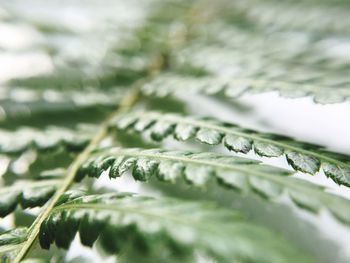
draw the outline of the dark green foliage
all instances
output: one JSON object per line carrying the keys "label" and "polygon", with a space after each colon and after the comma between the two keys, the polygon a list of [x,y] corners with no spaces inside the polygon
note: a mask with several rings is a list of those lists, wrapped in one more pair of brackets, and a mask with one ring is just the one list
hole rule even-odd
{"label": "dark green foliage", "polygon": [[25,181],[18,181],[14,184],[10,186],[6,187],[2,187],[0,190],[0,217],[4,217],[14,211],[19,204],[23,209],[27,208],[31,208],[44,205],[51,197],[54,193],[61,182],[61,180],[53,180]]}
{"label": "dark green foliage", "polygon": [[[236,156],[254,151],[258,157],[284,157],[295,171],[315,175],[323,172],[339,185],[350,186],[350,156],[328,151],[321,146],[298,141],[282,135],[260,132],[215,119],[188,115],[190,107],[196,107],[196,95],[207,94],[208,106],[218,104],[236,114],[244,114],[235,109],[248,107],[239,96],[267,92],[276,92],[287,98],[308,97],[318,104],[339,103],[350,99],[348,42],[350,37],[349,2],[345,0],[327,0],[280,1],[276,0],[110,1],[103,3],[96,1],[14,1],[0,3],[0,33],[6,32],[0,43],[1,57],[19,58],[0,77],[0,216],[7,216],[0,237],[0,262],[68,262],[64,251],[53,248],[52,243],[67,250],[78,232],[82,244],[91,247],[96,243],[109,254],[118,255],[118,262],[229,262],[264,262],[268,263],[311,262],[301,250],[294,248],[295,244],[320,258],[328,252],[317,242],[308,244],[294,233],[286,240],[250,220],[277,230],[291,228],[277,212],[272,214],[273,222],[268,223],[252,217],[246,218],[229,208],[224,208],[220,198],[214,199],[218,204],[172,199],[159,196],[159,184],[148,185],[139,191],[150,191],[156,198],[120,193],[94,180],[81,180],[86,176],[98,178],[104,173],[115,179],[130,171],[135,181],[144,182],[152,178],[170,183],[181,180],[186,183],[186,194],[180,192],[177,184],[168,184],[168,189],[186,199],[192,185],[207,194],[211,183],[218,183],[214,194],[219,197],[223,194],[235,198],[233,190],[244,195],[261,197],[268,206],[275,201],[302,208],[314,213],[325,212],[319,217],[296,213],[295,226],[310,227],[304,222],[312,218],[317,228],[330,233],[337,222],[327,225],[329,212],[344,223],[342,230],[350,225],[350,201],[330,189],[296,177],[291,171]],[[15,72],[22,59],[36,53],[46,61],[43,69],[39,57],[25,70]],[[230,155],[216,153],[222,149],[193,143],[197,141],[210,145],[220,145],[231,151]],[[176,112],[184,115],[147,112],[146,109]],[[171,136],[180,142],[188,141],[192,143],[175,143],[164,139]],[[262,203],[252,198],[258,211]],[[88,189],[89,193],[75,191],[70,189]],[[38,209],[22,211],[16,207]],[[13,42],[12,33],[20,39]],[[187,104],[188,95],[194,98]],[[47,171],[58,167],[62,170]],[[243,203],[236,206],[243,210]]]}
{"label": "dark green foliage", "polygon": [[40,234],[40,243],[43,248],[49,248],[51,243],[55,242],[58,247],[67,248],[78,231],[83,244],[91,247],[98,237],[103,248],[110,253],[117,253],[127,246],[131,246],[146,258],[156,255],[164,260],[174,258],[180,261],[189,256],[194,258],[194,248],[205,254],[222,262],[229,262],[236,261],[276,263],[289,262],[294,259],[300,262],[312,262],[296,250],[292,248],[283,240],[265,229],[245,222],[243,218],[236,212],[219,208],[212,204],[197,202],[187,202],[174,199],[162,198],[156,199],[123,193],[119,194],[96,195],[77,197],[57,206],[41,227]]}
{"label": "dark green foliage", "polygon": [[5,130],[0,130],[0,153],[7,154],[15,154],[17,155],[26,151],[27,150],[32,149],[43,152],[54,151],[60,148],[68,152],[76,152],[85,148],[96,129],[96,127],[91,125],[82,125],[73,130],[62,127],[54,127],[56,126],[49,127],[44,130],[27,127],[21,127],[15,131]]}
{"label": "dark green foliage", "polygon": [[1,234],[0,235],[0,259],[1,263],[10,263],[12,258],[13,258],[23,242],[25,242],[25,241],[27,237],[28,229],[23,227],[19,228],[16,228],[12,230],[7,231]]}
{"label": "dark green foliage", "polygon": [[9,245],[13,245],[23,243],[21,242],[25,241],[27,234],[27,229],[25,228],[19,228],[15,229],[8,231],[5,232],[0,235],[0,246]]}
{"label": "dark green foliage", "polygon": [[212,145],[223,143],[228,150],[241,153],[247,153],[254,148],[255,153],[261,156],[268,157],[277,157],[282,155],[286,156],[288,163],[297,171],[311,174],[315,174],[322,168],[325,174],[338,184],[343,185],[350,186],[350,157],[333,152],[329,152],[320,146],[298,141],[288,137],[269,133],[264,133],[241,127],[231,123],[224,123],[215,119],[194,117],[189,117],[173,114],[163,114],[155,112],[136,112],[119,116],[110,124],[122,130],[130,129],[140,133],[148,132],[153,140],[159,141],[171,135],[177,140],[182,141],[194,138],[200,142]]}
{"label": "dark green foliage", "polygon": [[0,102],[6,115],[6,119],[3,122],[9,119],[9,121],[13,121],[17,118],[24,118],[33,115],[43,114],[43,113],[47,114],[50,112],[59,113],[63,114],[69,112],[73,113],[82,109],[83,110],[90,108],[110,108],[115,105],[118,100],[122,97],[123,93],[119,88],[111,91],[106,91],[102,92],[100,89],[72,90],[68,90],[46,89],[42,90],[38,89],[20,88],[12,87],[4,90],[0,97]]}
{"label": "dark green foliage", "polygon": [[120,148],[110,148],[98,150],[86,163],[84,163],[77,174],[76,180],[80,181],[84,176],[99,177],[103,171],[109,170],[108,173],[110,178],[115,178],[120,176],[130,169],[135,180],[146,181],[152,176],[156,176],[159,180],[167,182],[173,182],[181,177],[190,184],[197,186],[203,186],[209,180],[214,178],[222,185],[246,193],[250,188],[260,196],[270,199],[278,199],[285,192],[287,192],[292,201],[299,207],[307,209],[312,212],[317,212],[324,207],[328,209],[340,220],[347,224],[350,224],[350,203],[345,199],[325,192],[322,187],[306,181],[295,178],[290,178],[291,172],[286,170],[262,164],[257,161],[236,157],[229,157],[224,155],[213,153],[194,153],[183,151],[168,151],[160,149],[150,149],[146,150],[135,148],[126,149]]}

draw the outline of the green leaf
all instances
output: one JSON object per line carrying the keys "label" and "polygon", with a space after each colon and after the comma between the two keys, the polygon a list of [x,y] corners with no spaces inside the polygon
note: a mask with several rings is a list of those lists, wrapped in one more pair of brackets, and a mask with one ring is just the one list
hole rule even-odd
{"label": "green leaf", "polygon": [[22,243],[26,240],[28,232],[28,229],[23,227],[22,227],[7,231],[1,234],[0,235],[0,261],[3,263],[10,263],[20,248]]}
{"label": "green leaf", "polygon": [[196,138],[201,142],[212,145],[215,145],[221,143],[222,139],[223,136],[217,131],[209,129],[199,129],[196,134]]}
{"label": "green leaf", "polygon": [[231,151],[246,153],[248,153],[252,148],[252,142],[251,140],[244,137],[234,135],[230,134],[227,134],[224,139],[224,143],[225,147]]}
{"label": "green leaf", "polygon": [[[131,129],[136,132],[142,133],[150,129],[155,125],[165,122],[176,128],[162,137],[156,138],[160,140],[172,134],[175,139],[186,140],[194,136],[198,141],[210,144],[216,144],[220,143],[223,137],[224,146],[228,149],[236,152],[247,153],[254,147],[254,152],[261,156],[272,157],[278,157],[284,154],[288,162],[295,170],[312,174],[317,173],[321,167],[327,176],[340,185],[350,186],[350,157],[345,155],[326,151],[320,146],[308,143],[297,141],[289,137],[246,129],[233,124],[221,122],[215,119],[190,117],[183,116],[175,114],[163,114],[155,112],[136,112],[119,116],[111,121],[111,126],[121,129]],[[150,123],[143,129],[135,129],[139,121]],[[120,123],[125,123],[125,119],[133,120],[126,126],[120,126]]]}
{"label": "green leaf", "polygon": [[[193,94],[222,95],[234,99],[246,93],[261,93],[273,91],[278,91],[281,96],[288,98],[306,97],[312,94],[315,102],[323,104],[340,103],[350,98],[349,86],[338,87],[339,84],[335,81],[328,85],[322,83],[306,84],[301,84],[296,81],[293,81],[268,79],[268,75],[265,79],[260,76],[246,77],[245,78],[232,76],[232,77],[209,76],[199,77],[184,76],[177,74],[169,73],[160,75],[142,87],[142,90],[145,95],[154,95],[162,97],[177,93],[178,94]],[[203,50],[204,54],[210,54],[218,67],[226,61],[222,57],[231,55],[224,52],[222,47],[215,50]],[[207,60],[205,60],[203,54],[199,54],[201,61],[196,66],[201,67],[206,66]],[[193,47],[193,50],[188,50],[184,57],[190,56],[197,52],[198,47]],[[223,53],[216,58],[215,56],[220,52]],[[258,74],[260,72],[254,72],[250,75]],[[334,78],[341,78],[341,76],[334,76]],[[191,62],[195,61],[194,57]],[[336,93],[333,92],[336,88]]]}
{"label": "green leaf", "polygon": [[[124,167],[118,173],[119,177],[130,168],[134,179],[143,181],[148,179],[152,176],[158,177],[161,181],[174,182],[176,179],[183,178],[189,183],[196,186],[203,186],[210,178],[216,178],[219,184],[225,186],[245,192],[251,189],[264,198],[272,198],[278,201],[280,196],[285,192],[289,195],[296,205],[302,208],[306,208],[312,212],[319,212],[322,208],[326,208],[330,211],[341,221],[350,225],[350,204],[349,200],[324,191],[324,188],[304,180],[288,177],[291,173],[290,171],[261,164],[257,161],[238,157],[231,157],[224,155],[212,153],[195,153],[180,151],[167,151],[160,149],[150,149],[146,150],[135,148],[106,148],[97,151],[82,165],[77,174],[76,180],[79,181],[86,176],[95,177],[99,177],[103,171],[109,170],[117,170],[121,167]],[[105,166],[101,169],[100,163],[104,160],[108,160],[109,166]],[[115,160],[114,163],[110,160]]]}
{"label": "green leaf", "polygon": [[299,262],[310,262],[310,260],[292,247],[284,240],[264,228],[256,226],[247,222],[236,212],[218,207],[210,203],[190,202],[167,198],[154,199],[146,197],[124,194],[93,195],[78,197],[56,207],[42,225],[40,232],[40,243],[43,248],[49,248],[51,243],[55,242],[58,247],[67,248],[78,231],[83,244],[90,246],[98,239],[107,252],[117,254],[127,247],[131,247],[139,253],[143,254],[145,259],[159,253],[163,256],[177,259],[182,262],[192,262],[193,252],[198,250],[221,262],[230,262],[235,261],[279,263],[295,260]]}
{"label": "green leaf", "polygon": [[286,156],[287,160],[295,170],[297,170],[311,174],[314,174],[319,171],[321,165],[319,160],[311,156],[300,154],[301,153],[290,151],[292,152],[287,152]]}
{"label": "green leaf", "polygon": [[275,145],[272,145],[268,143],[262,143],[258,141],[254,143],[255,148],[254,149],[257,154],[261,156],[272,157],[277,157],[282,155],[283,153],[283,149]]}
{"label": "green leaf", "polygon": [[0,247],[7,245],[19,244],[26,240],[27,232],[27,228],[23,228],[18,228],[11,230],[5,232],[0,235]]}
{"label": "green leaf", "polygon": [[4,217],[13,212],[19,204],[23,209],[27,208],[31,208],[44,205],[51,197],[54,193],[61,182],[61,180],[56,180],[52,179],[50,180],[45,180],[31,181],[21,180],[10,186],[6,187],[2,187],[0,190],[0,217]]}
{"label": "green leaf", "polygon": [[[239,0],[237,1],[225,1],[214,4],[216,8],[206,19],[201,20],[200,25],[193,29],[192,36],[186,45],[174,53],[176,65],[168,73],[157,76],[151,82],[146,84],[143,89],[146,94],[153,94],[164,96],[175,92],[185,96],[191,92],[212,95],[219,93],[231,98],[235,98],[244,94],[251,94],[276,91],[282,96],[291,98],[311,96],[316,103],[337,103],[350,99],[348,70],[350,62],[347,56],[341,54],[341,47],[345,37],[349,35],[350,20],[347,14],[349,6],[345,1],[330,4],[325,1],[314,3],[304,1],[297,4],[289,1],[281,1]],[[203,74],[194,74],[185,69],[189,67],[202,70]]]}
{"label": "green leaf", "polygon": [[[108,252],[123,256],[133,252],[128,262],[191,262],[214,258],[215,262],[310,262],[300,252],[278,236],[245,221],[236,213],[211,204],[162,198],[158,200],[126,194],[87,196],[81,193],[67,192],[73,185],[74,175],[77,181],[85,176],[99,177],[104,170],[111,179],[130,171],[136,180],[146,181],[153,177],[166,182],[174,182],[180,178],[191,185],[204,187],[212,180],[217,180],[219,184],[243,193],[252,192],[263,198],[279,201],[286,196],[299,206],[315,213],[325,208],[346,224],[350,222],[349,200],[329,193],[323,187],[298,179],[289,177],[290,172],[246,159],[229,157],[215,153],[111,148],[99,149],[112,143],[112,135],[107,124],[113,108],[121,106],[112,116],[131,110],[132,104],[141,109],[152,104],[162,110],[184,110],[185,106],[167,100],[125,95],[139,89],[145,94],[168,95],[176,92],[185,97],[193,93],[236,98],[244,94],[275,92],[287,98],[310,97],[317,103],[337,103],[350,99],[349,58],[347,52],[350,33],[349,6],[348,0],[286,1],[269,0],[201,1],[144,1],[133,3],[126,1],[102,5],[93,0],[83,3],[73,3],[67,14],[67,6],[56,0],[38,4],[31,1],[19,5],[16,1],[9,1],[0,10],[1,28],[19,35],[26,41],[0,41],[1,54],[11,59],[19,58],[20,62],[15,68],[22,68],[23,55],[40,54],[48,63],[45,74],[36,74],[40,61],[31,70],[6,70],[1,79],[14,75],[14,79],[0,84],[0,123],[4,131],[0,133],[0,154],[21,155],[14,161],[8,155],[0,161],[4,184],[18,180],[17,174],[38,180],[37,172],[63,164],[67,169],[66,178],[61,181],[52,203],[44,208],[28,230],[13,230],[0,235],[0,262],[50,261],[45,258],[31,259],[35,243],[41,226],[40,241],[45,248],[55,242],[58,247],[67,248],[78,231],[84,245],[92,246],[97,239]],[[181,141],[192,139],[211,145],[223,144],[228,150],[244,153],[253,152],[266,157],[285,156],[289,164],[298,171],[314,174],[321,170],[339,184],[350,186],[350,162],[348,156],[329,152],[318,146],[296,141],[290,138],[246,129],[212,119],[173,117],[164,120],[162,114],[151,118],[137,115],[127,118],[126,114],[116,122],[121,130],[130,128],[140,133],[144,131],[155,141],[160,141],[170,135]],[[44,181],[32,181],[0,189],[0,210],[7,214],[20,204],[23,208],[41,205],[50,197],[53,188],[35,185]],[[82,123],[98,123],[97,133],[73,128]],[[52,261],[65,261],[55,249],[45,255],[53,256]],[[28,169],[24,169],[37,155],[42,158]],[[142,136],[132,144],[141,147]],[[63,155],[47,156],[47,150]],[[129,140],[118,136],[117,144]],[[68,169],[68,160],[76,158]],[[48,125],[55,126],[56,132],[52,132]]]}
{"label": "green leaf", "polygon": [[0,153],[9,154],[15,154],[17,155],[24,152],[29,149],[34,149],[40,152],[54,151],[60,148],[70,152],[80,151],[86,146],[96,130],[96,127],[92,125],[79,125],[74,129],[70,129],[62,127],[53,126],[43,129],[39,129],[27,127],[23,127],[19,128],[14,131],[4,130],[0,130]]}
{"label": "green leaf", "polygon": [[[77,107],[83,107],[101,105],[107,105],[111,106],[122,97],[123,93],[121,89],[107,90],[102,92],[100,89],[86,89],[76,88],[72,90],[68,89],[65,90],[45,88],[47,89],[29,88],[10,87],[4,89],[1,94],[0,101],[7,102],[11,101],[12,104],[21,103],[29,103],[35,104],[46,103],[49,105],[55,104],[55,103],[64,105],[65,102],[67,105],[71,104]],[[48,82],[53,80],[51,78]]]}
{"label": "green leaf", "polygon": [[[235,11],[231,16],[237,15],[255,25],[263,29],[272,27],[276,30],[298,31],[302,31],[327,34],[336,33],[345,34],[349,34],[349,20],[346,14],[346,11],[348,7],[348,2],[343,0],[330,2],[328,1],[320,1],[316,2],[308,1],[303,1],[296,4],[292,2],[270,0],[266,1],[254,0],[239,0],[231,3]],[[319,17],[325,18],[320,21]]]}
{"label": "green leaf", "polygon": [[28,125],[32,125],[33,120],[48,117],[52,115],[57,119],[67,119],[72,116],[78,117],[83,116],[84,111],[89,111],[90,119],[92,119],[91,115],[100,115],[103,110],[108,112],[115,107],[124,93],[123,89],[117,89],[102,91],[99,89],[81,89],[79,88],[62,90],[49,88],[44,89],[30,88],[6,87],[0,94],[0,104],[3,111],[4,117],[0,118],[0,122],[9,125],[16,122],[21,124],[25,118],[29,119]]}

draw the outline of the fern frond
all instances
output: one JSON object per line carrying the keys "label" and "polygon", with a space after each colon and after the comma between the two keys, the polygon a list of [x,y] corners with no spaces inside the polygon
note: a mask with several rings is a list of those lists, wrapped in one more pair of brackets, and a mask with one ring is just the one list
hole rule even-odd
{"label": "fern frond", "polygon": [[50,215],[41,226],[40,235],[40,243],[43,248],[49,248],[51,243],[55,242],[58,247],[67,248],[78,231],[83,245],[92,246],[98,237],[100,242],[107,252],[115,255],[128,246],[145,255],[145,257],[160,253],[165,260],[172,257],[186,261],[186,256],[192,257],[194,248],[222,262],[242,261],[247,262],[288,262],[292,259],[302,262],[309,262],[309,260],[292,248],[283,240],[277,237],[267,230],[244,221],[238,213],[217,207],[212,204],[196,202],[187,202],[179,200],[166,198],[156,199],[123,193],[121,194],[113,194],[82,196],[61,204],[53,209]]}
{"label": "fern frond", "polygon": [[[203,50],[213,48],[214,50],[221,47],[223,52],[234,56],[234,63],[244,67],[245,71],[235,71],[244,77],[248,77],[253,73],[268,77],[273,81],[273,76],[278,78],[283,74],[283,80],[298,80],[307,79],[307,77],[315,77],[316,73],[322,71],[327,74],[327,79],[334,74],[345,73],[350,63],[347,57],[340,59],[334,51],[339,46],[335,45],[326,45],[327,36],[318,38],[310,38],[304,37],[295,32],[276,32],[267,34],[265,31],[250,30],[239,25],[235,26],[224,21],[208,24],[208,34],[203,36],[200,34],[192,43]],[[295,74],[288,75],[283,72],[287,67],[293,73],[301,73],[302,71],[307,75]],[[319,79],[323,79],[322,76],[317,75]],[[265,66],[265,68],[259,68],[259,66]],[[212,65],[213,70],[216,65]],[[342,40],[336,38],[339,42]],[[231,62],[227,61],[228,65]],[[189,48],[191,49],[195,46]]]}
{"label": "fern frond", "polygon": [[19,204],[24,209],[31,208],[44,205],[51,197],[54,193],[62,181],[57,179],[51,179],[49,180],[29,181],[23,180],[15,182],[13,185],[6,187],[2,187],[0,190],[0,217],[4,217],[13,212]]}
{"label": "fern frond", "polygon": [[[69,128],[57,126],[50,126],[42,128],[24,127],[18,127],[14,130],[0,129],[0,154],[3,154],[8,160],[9,164],[3,167],[3,173],[7,173],[7,178],[12,182],[15,178],[11,173],[18,173],[15,168],[16,166],[16,161],[22,163],[26,167],[21,173],[25,172],[34,167],[37,167],[35,173],[36,174],[46,170],[65,165],[69,158],[74,156],[85,148],[96,131],[98,127],[91,124],[79,124],[73,128]],[[37,175],[31,176],[37,178]]]}
{"label": "fern frond", "polygon": [[9,87],[0,92],[0,104],[3,110],[4,116],[0,116],[0,123],[9,120],[13,121],[19,118],[27,118],[33,115],[44,114],[57,114],[61,113],[65,118],[70,111],[74,114],[80,110],[93,109],[97,111],[103,109],[113,109],[120,100],[124,93],[123,89],[116,89],[103,91],[98,89],[70,89],[66,90],[42,89],[34,89],[13,87]]}
{"label": "fern frond", "polygon": [[[11,41],[0,41],[0,49],[22,59],[22,53],[40,52],[47,62],[46,73],[35,75],[38,71],[12,72],[1,79],[3,87],[0,92],[0,156],[1,189],[0,194],[0,216],[6,216],[18,208],[41,207],[38,215],[28,215],[19,209],[6,219],[16,226],[28,224],[28,228],[19,228],[0,234],[0,261],[18,263],[44,251],[33,249],[39,239],[42,248],[47,249],[54,243],[60,248],[68,248],[78,232],[83,244],[91,247],[98,241],[107,252],[126,258],[128,262],[190,262],[199,261],[238,262],[311,262],[309,258],[280,237],[243,219],[241,215],[230,208],[221,208],[212,204],[164,198],[151,198],[127,194],[101,194],[105,188],[94,195],[72,191],[85,176],[99,177],[103,174],[115,179],[130,170],[135,180],[146,181],[154,177],[160,181],[172,183],[183,180],[190,185],[206,188],[216,181],[218,194],[227,194],[223,187],[245,194],[256,194],[269,202],[289,200],[298,207],[317,213],[324,210],[350,226],[350,201],[329,191],[326,187],[292,177],[293,171],[265,165],[259,161],[209,152],[170,151],[163,149],[140,149],[152,147],[143,136],[130,136],[126,132],[114,134],[115,130],[132,130],[160,141],[170,135],[179,140],[193,139],[212,145],[222,144],[229,150],[245,154],[252,150],[261,156],[274,157],[283,156],[296,171],[314,174],[321,170],[339,184],[350,186],[350,161],[348,156],[330,152],[320,146],[297,141],[292,138],[248,129],[214,119],[145,112],[134,112],[133,108],[145,108],[154,102],[140,95],[140,88],[146,94],[163,96],[177,92],[186,97],[190,92],[236,98],[240,95],[276,91],[286,97],[312,97],[317,103],[333,103],[350,100],[349,57],[342,54],[347,53],[350,21],[346,10],[350,7],[346,0],[303,0],[296,3],[291,0],[227,0],[209,1],[205,0],[127,1],[102,5],[94,0],[82,4],[74,2],[66,5],[56,0],[49,4],[30,1],[24,6],[10,1],[0,6],[0,20],[16,30],[18,25],[25,27],[38,38],[22,45],[11,45]],[[157,99],[157,108],[167,111],[171,108],[166,100]],[[39,261],[46,260],[47,255],[60,261],[57,251],[50,249]],[[140,148],[102,148],[111,145],[132,144]],[[276,222],[261,223],[278,228],[274,223],[283,221],[283,217],[276,213]],[[81,123],[92,123],[93,129],[79,128]],[[48,169],[63,166],[63,170],[39,173]],[[309,250],[312,242],[302,240]],[[312,245],[312,252],[321,244]],[[322,224],[322,229],[333,230]],[[298,236],[297,243],[305,236]]]}
{"label": "fern frond", "polygon": [[19,128],[14,131],[4,130],[0,130],[0,153],[7,154],[20,154],[27,150],[32,149],[39,151],[52,151],[61,148],[68,152],[73,152],[82,150],[87,145],[97,128],[92,125],[78,125],[76,129],[72,129],[55,126],[48,127],[44,129],[39,129],[28,127],[23,127]]}
{"label": "fern frond", "polygon": [[[234,14],[238,14],[240,18],[246,19],[250,23],[260,28],[274,30],[296,30],[323,34],[328,33],[349,34],[350,21],[347,12],[348,3],[345,1],[317,1],[317,4],[310,1],[300,1],[296,2],[290,1],[280,1],[270,0],[266,1],[256,0],[239,0],[233,2],[232,7],[235,11]],[[325,19],[318,19],[321,17]]]}
{"label": "fern frond", "polygon": [[26,240],[28,232],[28,228],[20,227],[15,229],[7,231],[1,234],[0,235],[0,262],[5,263],[10,263],[11,261],[14,257],[21,245]]}
{"label": "fern frond", "polygon": [[255,153],[261,156],[270,157],[278,157],[284,155],[289,163],[295,170],[311,174],[315,174],[322,168],[326,176],[331,178],[336,183],[350,187],[350,157],[345,155],[327,151],[320,146],[308,143],[297,141],[292,138],[280,135],[256,131],[238,126],[236,124],[219,122],[217,119],[187,117],[175,114],[163,114],[155,112],[136,112],[119,116],[112,121],[113,125],[122,130],[131,129],[136,132],[142,133],[148,131],[152,139],[159,141],[172,134],[175,139],[182,141],[194,138],[203,143],[214,145],[222,143],[228,150],[243,153],[247,153],[254,148]]}
{"label": "fern frond", "polygon": [[79,182],[84,176],[98,177],[105,171],[109,169],[108,173],[110,178],[117,178],[130,169],[135,180],[144,181],[148,180],[151,176],[156,176],[159,180],[167,182],[173,182],[179,178],[183,178],[189,183],[198,186],[205,185],[210,179],[215,178],[220,185],[227,186],[233,189],[245,192],[250,188],[264,198],[278,199],[285,191],[297,206],[308,209],[312,212],[317,212],[322,208],[327,208],[337,218],[346,224],[350,224],[350,204],[348,200],[325,192],[323,187],[314,184],[303,180],[287,177],[292,174],[290,171],[261,164],[257,161],[238,157],[231,157],[224,155],[212,153],[194,153],[182,151],[167,151],[159,149],[152,149],[144,150],[136,148],[108,148],[99,150],[91,156],[89,160],[82,165],[77,174],[76,179]]}
{"label": "fern frond", "polygon": [[107,89],[103,91],[99,88],[84,88],[80,87],[70,88],[62,88],[50,89],[49,87],[45,87],[45,89],[36,87],[37,88],[19,87],[4,87],[0,95],[0,100],[3,102],[22,103],[29,102],[36,104],[41,103],[49,103],[53,104],[58,103],[65,103],[74,105],[77,107],[81,106],[102,105],[110,105],[115,106],[115,103],[121,99],[124,93],[123,89],[119,88]]}
{"label": "fern frond", "polygon": [[[160,78],[146,88],[150,92],[158,90],[157,94],[164,94],[170,91],[188,92],[192,90],[199,92],[214,93],[222,91],[229,97],[236,97],[245,93],[259,93],[269,91],[277,91],[284,97],[300,97],[311,96],[317,103],[337,103],[349,99],[349,78],[347,73],[350,63],[348,57],[341,55],[342,38],[335,36],[330,44],[330,35],[312,36],[304,35],[299,32],[274,30],[273,26],[277,15],[272,8],[261,15],[266,16],[268,12],[273,20],[268,28],[262,29],[256,28],[251,24],[246,24],[240,20],[244,16],[240,11],[239,5],[247,5],[253,9],[256,7],[247,1],[239,1],[232,4],[233,8],[238,13],[226,12],[227,6],[212,15],[211,19],[200,24],[189,44],[174,54],[174,72],[183,72],[186,76],[192,73],[185,69],[189,66],[201,69],[211,75],[203,78],[194,78],[172,74],[160,76]],[[344,25],[344,21],[350,24],[350,19],[338,20],[339,25]],[[334,18],[339,19],[339,14],[335,12]],[[298,22],[304,19],[296,20],[294,16],[290,18]],[[232,24],[232,19],[236,19],[236,23]],[[281,12],[282,18],[286,14]],[[291,3],[290,6],[299,6]],[[259,17],[260,13],[253,16]],[[314,19],[320,20],[315,15]],[[237,3],[238,9],[234,8]]]}
{"label": "fern frond", "polygon": [[289,82],[285,80],[272,80],[261,77],[248,77],[244,78],[230,77],[220,77],[210,76],[198,77],[184,76],[173,74],[163,74],[142,87],[142,91],[147,95],[154,95],[162,97],[177,93],[179,94],[190,93],[194,93],[210,95],[223,95],[229,98],[236,98],[246,93],[260,93],[272,91],[278,91],[281,96],[288,98],[292,98],[312,96],[315,102],[324,104],[331,103],[339,103],[350,98],[350,89],[346,85],[330,86],[314,84],[310,84],[294,82]]}

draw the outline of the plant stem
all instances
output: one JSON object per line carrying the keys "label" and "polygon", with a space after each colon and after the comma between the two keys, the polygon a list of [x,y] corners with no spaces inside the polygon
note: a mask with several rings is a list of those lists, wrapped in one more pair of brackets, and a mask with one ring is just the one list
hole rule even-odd
{"label": "plant stem", "polygon": [[[91,153],[107,135],[110,121],[112,119],[116,116],[128,112],[136,103],[140,96],[139,86],[143,84],[144,80],[136,82],[134,86],[122,100],[118,109],[102,123],[101,127],[84,151],[80,153],[68,169],[66,176],[61,187],[57,190],[55,194],[36,219],[31,226],[29,230],[29,234],[27,240],[22,247],[13,262],[14,263],[18,263],[26,256],[36,240],[40,230],[40,226],[49,215],[62,195],[68,190],[73,183],[75,175],[82,164],[87,160]],[[158,54],[150,64],[148,67],[148,73],[149,77],[153,77],[157,75],[167,67],[167,62],[163,54]]]}
{"label": "plant stem", "polygon": [[49,216],[55,205],[62,195],[70,188],[74,181],[75,176],[82,163],[85,162],[91,153],[108,134],[108,126],[110,119],[111,119],[118,115],[129,111],[132,107],[137,101],[139,97],[139,93],[138,89],[131,89],[123,99],[120,104],[119,108],[108,117],[102,124],[100,128],[92,139],[87,147],[77,157],[67,170],[67,174],[63,182],[47,205],[43,209],[42,211],[33,223],[30,228],[28,237],[26,241],[20,250],[13,262],[18,263],[25,257],[33,245],[39,233],[41,224],[43,223],[45,219]]}

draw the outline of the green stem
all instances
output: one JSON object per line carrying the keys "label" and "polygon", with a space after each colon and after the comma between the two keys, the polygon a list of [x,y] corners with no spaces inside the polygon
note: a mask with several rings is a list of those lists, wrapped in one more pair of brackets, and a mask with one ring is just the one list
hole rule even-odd
{"label": "green stem", "polygon": [[68,169],[67,174],[62,184],[58,189],[52,198],[43,209],[31,226],[29,230],[29,234],[27,240],[22,247],[13,262],[14,263],[19,263],[27,254],[33,245],[39,233],[41,224],[43,223],[45,219],[49,216],[55,205],[62,195],[70,188],[74,181],[75,176],[82,163],[86,161],[91,153],[108,134],[108,125],[111,119],[120,114],[122,114],[130,110],[137,101],[139,97],[139,91],[136,89],[132,89],[124,98],[121,102],[120,107],[105,120],[96,134],[92,139],[87,147],[77,157]]}

